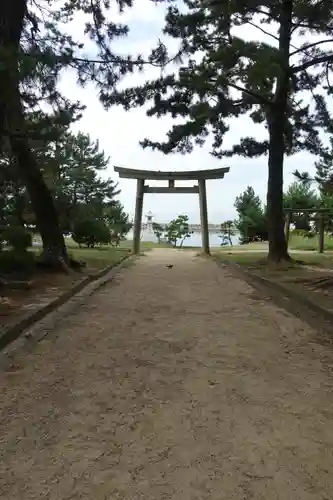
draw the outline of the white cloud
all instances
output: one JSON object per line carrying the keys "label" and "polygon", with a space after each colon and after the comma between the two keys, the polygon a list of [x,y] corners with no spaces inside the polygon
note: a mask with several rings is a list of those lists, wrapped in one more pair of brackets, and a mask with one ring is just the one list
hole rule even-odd
{"label": "white cloud", "polygon": [[165,7],[164,9],[163,6],[155,4],[154,2],[145,0],[135,0],[133,7],[125,10],[122,14],[118,12],[115,13],[115,22],[119,22],[130,23],[144,21],[144,22],[157,23],[161,24],[163,23]]}
{"label": "white cloud", "polygon": [[[191,155],[183,156],[179,154],[165,156],[160,153],[141,149],[138,142],[145,137],[161,138],[172,125],[172,121],[168,116],[159,119],[146,117],[143,109],[137,109],[127,112],[116,106],[106,112],[99,103],[95,89],[90,85],[83,89],[76,86],[74,74],[69,73],[64,76],[61,86],[68,97],[81,100],[87,107],[84,117],[76,127],[89,134],[100,141],[101,146],[111,158],[110,168],[107,174],[116,178],[111,165],[120,165],[135,168],[165,170],[189,170],[230,166],[230,172],[221,181],[207,181],[209,219],[216,223],[235,216],[233,205],[235,197],[251,184],[265,202],[267,175],[267,158],[249,159],[235,157],[221,161],[213,158],[209,153],[209,145],[194,151]],[[150,48],[155,45],[160,28],[163,23],[163,10],[148,0],[136,0],[134,8],[125,11],[122,16],[117,14],[113,20],[122,20],[135,26],[135,40],[130,38],[117,44],[123,51],[148,53]],[[198,201],[196,195],[148,195],[145,200],[144,214],[151,210],[157,220],[166,221],[180,213],[187,213],[193,222],[199,222]],[[245,135],[265,134],[265,130],[259,127],[255,128],[251,120],[240,117],[233,125],[232,130],[226,139],[226,146],[230,146]],[[285,181],[288,185],[293,179],[292,172],[296,169],[313,171],[314,159],[303,152],[285,160]],[[136,184],[134,180],[120,180],[119,184],[122,190],[121,199],[127,211],[133,214],[134,210]],[[157,71],[149,69],[149,73],[131,76],[128,82],[135,84]],[[147,22],[155,28],[150,33],[145,29],[140,30],[140,25],[147,26]]]}

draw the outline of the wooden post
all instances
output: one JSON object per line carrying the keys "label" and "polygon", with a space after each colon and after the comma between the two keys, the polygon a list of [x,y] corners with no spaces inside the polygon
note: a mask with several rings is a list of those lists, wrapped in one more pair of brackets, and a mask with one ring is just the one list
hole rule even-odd
{"label": "wooden post", "polygon": [[290,225],[292,217],[292,213],[288,211],[285,217],[285,228],[284,228],[286,244],[288,249],[289,237],[290,229]]}
{"label": "wooden post", "polygon": [[145,179],[137,179],[136,205],[135,210],[135,215],[133,235],[133,254],[140,254],[140,243],[141,229],[142,217],[143,207],[144,189],[144,185]]}
{"label": "wooden post", "polygon": [[208,215],[207,210],[207,200],[206,187],[206,183],[205,179],[198,179],[199,191],[199,195],[200,213],[201,221],[202,241],[202,245],[203,253],[210,254],[209,243]]}
{"label": "wooden post", "polygon": [[324,224],[325,220],[324,218],[324,214],[320,214],[319,219],[319,253],[324,253],[324,234],[325,236],[324,229]]}

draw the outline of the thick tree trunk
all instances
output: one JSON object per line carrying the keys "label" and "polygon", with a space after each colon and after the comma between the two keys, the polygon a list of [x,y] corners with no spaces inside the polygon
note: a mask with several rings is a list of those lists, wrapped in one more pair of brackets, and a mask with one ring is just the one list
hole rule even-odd
{"label": "thick tree trunk", "polygon": [[269,127],[270,131],[270,143],[268,163],[267,209],[267,222],[268,228],[269,250],[268,259],[272,261],[277,262],[290,259],[287,249],[287,245],[284,232],[283,192],[283,175],[284,153],[284,115],[273,119]]}
{"label": "thick tree trunk", "polygon": [[277,77],[276,87],[273,104],[269,112],[268,119],[268,123],[270,142],[269,150],[268,169],[267,208],[267,215],[269,246],[269,250],[268,259],[274,262],[278,262],[291,259],[288,253],[284,230],[283,193],[283,173],[285,146],[285,129],[287,117],[287,108],[290,84],[289,65],[289,56],[292,22],[293,0],[285,0],[281,2],[280,23],[279,39],[280,71]]}
{"label": "thick tree trunk", "polygon": [[11,142],[12,150],[16,157],[18,162],[20,175],[25,182],[36,218],[37,226],[41,236],[43,244],[43,255],[44,259],[51,264],[64,260],[66,263],[68,258],[67,251],[63,235],[59,225],[58,216],[51,193],[46,185],[34,156],[25,138],[12,137]]}
{"label": "thick tree trunk", "polygon": [[17,67],[17,57],[26,9],[26,0],[1,0],[0,3],[0,87],[0,152],[3,145],[4,136],[7,135],[6,128],[6,123],[7,109],[9,101],[10,81],[10,76],[13,69]]}
{"label": "thick tree trunk", "polygon": [[20,39],[23,26],[24,17],[26,13],[26,0],[0,0],[0,45],[5,63],[1,66],[0,79],[0,134],[8,136],[11,149],[13,154],[16,158],[19,176],[25,182],[36,217],[37,225],[43,241],[43,254],[44,260],[53,265],[64,265],[68,259],[66,247],[58,220],[58,216],[51,193],[46,184],[28,142],[25,120],[19,88],[19,77],[18,72]]}
{"label": "thick tree trunk", "polygon": [[43,255],[44,261],[52,266],[56,266],[60,263],[67,262],[68,258],[66,246],[59,222],[58,215],[51,192],[46,184],[35,157],[29,145],[25,127],[25,119],[18,87],[18,81],[12,81],[11,105],[8,111],[8,123],[10,130],[15,132],[10,135],[10,141],[12,152],[16,158],[19,174],[22,180],[25,184],[29,195],[32,207],[36,217],[36,224],[41,236],[43,244]]}

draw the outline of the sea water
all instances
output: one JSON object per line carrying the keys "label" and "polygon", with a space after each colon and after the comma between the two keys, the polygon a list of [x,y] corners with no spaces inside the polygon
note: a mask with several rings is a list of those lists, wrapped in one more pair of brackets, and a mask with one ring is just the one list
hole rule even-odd
{"label": "sea water", "polygon": [[[200,231],[195,231],[191,236],[184,241],[183,246],[194,247],[201,247],[202,243],[202,235]],[[141,241],[146,242],[153,242],[157,243],[157,239],[152,231],[146,229],[141,232]],[[209,235],[209,243],[212,248],[221,246],[221,239],[218,233],[210,232]],[[236,235],[231,237],[233,245],[237,245],[239,243],[239,239],[238,235]],[[131,231],[127,236],[127,240],[133,240],[133,232]]]}

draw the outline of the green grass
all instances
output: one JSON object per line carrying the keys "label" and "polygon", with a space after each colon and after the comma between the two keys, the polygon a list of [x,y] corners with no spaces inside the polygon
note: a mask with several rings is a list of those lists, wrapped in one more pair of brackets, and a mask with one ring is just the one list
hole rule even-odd
{"label": "green grass", "polygon": [[[317,235],[313,237],[309,238],[296,234],[290,233],[289,248],[293,250],[301,250],[318,251],[319,245],[319,236]],[[324,241],[324,250],[333,250],[333,236],[326,234]]]}
{"label": "green grass", "polygon": [[[265,261],[268,252],[251,252],[251,251],[240,253],[234,252],[233,254],[231,249],[229,253],[216,251],[213,255],[220,260],[236,263],[242,266],[249,267],[262,267],[267,266],[267,261]],[[308,265],[325,267],[329,268],[333,268],[333,256],[330,254],[323,254],[311,253],[307,254],[294,252],[292,255],[292,259],[304,262]],[[286,263],[285,267],[290,267],[290,265]]]}
{"label": "green grass", "polygon": [[253,253],[249,250],[248,252],[236,253],[238,252],[232,253],[232,249],[228,252],[222,251],[213,252],[213,256],[219,260],[224,261],[235,263],[246,266],[250,266],[266,258],[267,256],[267,252],[257,252]]}
{"label": "green grass", "polygon": [[[129,254],[129,250],[125,248],[102,247],[90,248],[82,248],[69,246],[68,251],[69,255],[74,259],[80,261],[85,261],[87,268],[102,269],[112,264],[117,264],[122,258],[124,256]],[[40,253],[42,247],[35,247],[30,250],[36,254]]]}
{"label": "green grass", "polygon": [[236,250],[245,252],[254,250],[257,251],[261,251],[265,252],[268,248],[268,243],[266,242],[252,242],[254,243],[250,243],[242,245],[235,245],[231,246],[227,245],[219,247],[218,246],[218,251],[225,252],[235,251]]}
{"label": "green grass", "polygon": [[[66,243],[70,256],[76,260],[81,260],[86,262],[87,268],[102,269],[112,264],[117,264],[125,254],[127,256],[131,247],[131,242],[124,242],[129,244],[118,247],[113,247],[109,245],[92,248],[80,247],[70,238],[66,238]],[[35,253],[40,253],[42,246],[35,246],[30,249]]]}
{"label": "green grass", "polygon": [[[310,251],[319,251],[319,235],[309,238],[302,236],[303,235],[294,234],[291,232],[289,237],[289,241],[288,246],[289,250]],[[261,251],[265,252],[268,248],[268,242],[255,242],[250,244],[240,245],[236,245],[232,247],[228,246],[222,247],[219,249],[224,252],[228,252],[237,250],[245,252],[246,251],[253,251],[251,250]],[[326,234],[325,237],[325,242],[324,251],[333,251],[333,236]]]}
{"label": "green grass", "polygon": [[[166,247],[170,246],[166,244],[159,244],[152,242],[147,242],[141,241],[139,246],[143,249],[149,249],[159,247],[157,248]],[[65,241],[66,245],[69,250],[79,248],[79,245],[70,237],[65,237]],[[118,248],[124,249],[128,249],[128,250],[132,249],[132,240],[123,240]],[[102,245],[95,248],[100,250],[105,251],[111,248],[116,248],[109,245]],[[41,238],[35,235],[34,241],[39,243],[41,248]],[[33,248],[38,250],[39,246],[36,246]]]}
{"label": "green grass", "polygon": [[128,249],[120,248],[114,248],[110,247],[106,249],[107,248],[80,248],[69,248],[69,254],[76,260],[81,260],[85,262],[88,268],[101,269],[113,264],[117,264],[125,255],[128,255]]}

